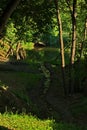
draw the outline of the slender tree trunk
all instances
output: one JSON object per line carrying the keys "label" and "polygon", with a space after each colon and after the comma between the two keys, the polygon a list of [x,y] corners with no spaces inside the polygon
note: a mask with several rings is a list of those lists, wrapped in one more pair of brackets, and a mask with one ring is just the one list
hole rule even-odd
{"label": "slender tree trunk", "polygon": [[73,7],[72,20],[72,41],[71,54],[71,65],[73,65],[74,64],[75,56],[76,42],[76,4],[77,0],[73,0]]}
{"label": "slender tree trunk", "polygon": [[84,38],[81,44],[80,50],[80,54],[79,61],[81,60],[83,50],[83,46],[84,42],[87,38],[87,18],[86,16],[85,23],[84,34]]}
{"label": "slender tree trunk", "polygon": [[75,77],[74,72],[75,74],[74,69],[75,56],[76,44],[76,14],[77,16],[76,12],[77,0],[73,0],[73,9],[71,17],[72,15],[72,41],[71,52],[70,65],[70,75],[69,88],[69,93],[73,93],[74,91],[74,75]]}
{"label": "slender tree trunk", "polygon": [[[84,38],[82,43],[81,44],[80,53],[79,62],[81,60],[83,48],[84,41],[87,39],[87,17],[86,15],[85,21],[84,34]],[[85,0],[85,3],[87,7],[87,0]]]}
{"label": "slender tree trunk", "polygon": [[0,24],[0,34],[1,34],[9,18],[13,12],[14,10],[17,6],[20,1],[21,0],[10,0],[10,2],[8,4],[1,17]]}
{"label": "slender tree trunk", "polygon": [[85,28],[84,39],[85,41],[87,38],[87,18],[86,16],[85,24]]}
{"label": "slender tree trunk", "polygon": [[59,36],[60,46],[61,60],[62,76],[63,80],[64,93],[66,94],[67,92],[65,82],[65,64],[64,51],[64,47],[63,38],[62,34],[63,36],[62,29],[62,24],[60,15],[59,6],[58,0],[54,0],[54,1],[56,8],[57,19],[58,23],[59,31]]}
{"label": "slender tree trunk", "polygon": [[87,4],[87,0],[85,0],[86,5]]}

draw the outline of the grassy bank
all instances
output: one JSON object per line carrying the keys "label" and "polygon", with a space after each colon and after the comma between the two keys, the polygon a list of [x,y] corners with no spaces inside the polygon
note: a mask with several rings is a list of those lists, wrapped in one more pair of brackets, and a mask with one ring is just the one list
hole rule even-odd
{"label": "grassy bank", "polygon": [[16,115],[12,114],[7,113],[3,114],[0,114],[0,130],[5,130],[7,128],[9,130],[9,129],[14,130],[84,130],[82,129],[87,130],[86,128],[76,126],[76,125],[69,124],[63,123],[57,123],[53,120],[47,119],[48,120],[43,120],[39,119],[36,117],[29,115],[30,116],[26,115],[22,115],[14,114]]}

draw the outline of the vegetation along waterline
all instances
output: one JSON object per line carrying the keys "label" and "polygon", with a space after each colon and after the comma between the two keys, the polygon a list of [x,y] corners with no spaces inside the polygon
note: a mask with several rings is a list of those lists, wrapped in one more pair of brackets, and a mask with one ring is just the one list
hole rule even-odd
{"label": "vegetation along waterline", "polygon": [[32,129],[41,130],[86,130],[87,128],[87,65],[87,10],[86,12],[87,4],[87,0],[70,0],[72,1],[65,0],[61,1],[55,0],[46,1],[48,0],[40,0],[36,2],[35,0],[28,1],[20,0],[5,0],[0,2],[0,129],[25,130],[34,130]]}

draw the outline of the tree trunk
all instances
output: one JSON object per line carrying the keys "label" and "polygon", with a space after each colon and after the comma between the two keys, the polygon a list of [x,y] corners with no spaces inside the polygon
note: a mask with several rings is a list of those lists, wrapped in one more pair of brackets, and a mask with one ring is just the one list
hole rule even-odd
{"label": "tree trunk", "polygon": [[85,28],[84,39],[85,41],[87,38],[87,18],[86,16],[85,24]]}
{"label": "tree trunk", "polygon": [[66,95],[67,92],[65,84],[65,62],[64,51],[64,47],[63,38],[62,34],[63,36],[62,28],[62,24],[60,15],[59,6],[58,0],[54,0],[54,1],[56,8],[57,19],[58,23],[59,31],[59,36],[60,46],[61,60],[61,64],[62,74],[63,82],[64,92]]}
{"label": "tree trunk", "polygon": [[76,14],[77,16],[76,12],[77,0],[73,0],[73,9],[71,17],[72,15],[72,42],[71,51],[70,64],[70,75],[69,88],[69,93],[73,93],[74,91],[74,75],[75,77],[74,72],[75,74],[74,69],[75,56],[76,44]]}
{"label": "tree trunk", "polygon": [[83,49],[83,45],[85,41],[87,38],[87,18],[86,16],[85,23],[84,34],[84,38],[81,44],[80,50],[80,54],[79,61],[81,60]]}
{"label": "tree trunk", "polygon": [[74,64],[75,56],[76,42],[76,4],[77,0],[73,0],[73,7],[72,20],[72,41],[71,54],[71,65],[73,65]]}
{"label": "tree trunk", "polygon": [[21,0],[10,0],[10,2],[8,4],[1,17],[0,26],[0,36],[9,18],[13,12],[14,10],[17,6],[20,1]]}
{"label": "tree trunk", "polygon": [[[87,37],[87,17],[86,15],[85,21],[84,34],[84,38],[81,44],[80,50],[80,54],[79,61],[81,60],[83,48],[84,41],[86,41]],[[85,0],[86,8],[87,6],[87,0]]]}

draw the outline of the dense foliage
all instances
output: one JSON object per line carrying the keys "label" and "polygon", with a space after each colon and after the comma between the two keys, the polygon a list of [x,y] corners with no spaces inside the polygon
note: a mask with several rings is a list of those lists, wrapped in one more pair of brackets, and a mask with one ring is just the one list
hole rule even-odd
{"label": "dense foliage", "polygon": [[[27,43],[25,42],[38,41],[44,41],[49,44],[52,44],[54,47],[56,43],[57,45],[58,30],[56,17],[56,13],[55,9],[54,2],[51,0],[49,2],[46,0],[39,0],[37,3],[35,0],[27,1],[21,0],[19,5],[18,5],[16,9],[12,14],[9,20],[8,19],[8,24],[6,25],[5,32],[4,32],[6,37],[9,39],[13,39],[15,41],[22,40],[20,41]],[[59,1],[60,10],[63,27],[63,34],[65,45],[71,41],[71,20],[71,16],[69,8],[67,8],[68,6],[65,0],[61,1]],[[81,0],[78,0],[77,7],[77,31],[78,35],[77,36],[77,40],[78,42],[82,42],[84,39],[85,20],[87,15],[86,10],[86,6],[87,6],[84,0],[80,1]],[[5,1],[0,1],[0,15],[2,14],[8,2],[7,0],[3,0]],[[72,2],[68,3],[71,4],[70,6],[72,7]],[[9,29],[9,33],[8,31]],[[10,36],[11,38],[9,38]]]}

